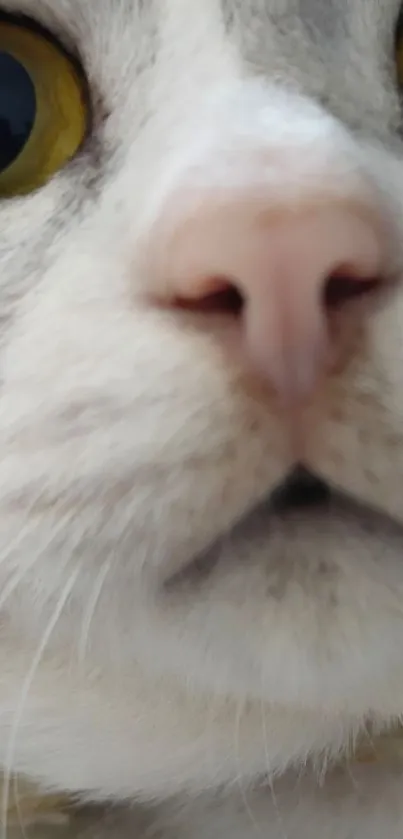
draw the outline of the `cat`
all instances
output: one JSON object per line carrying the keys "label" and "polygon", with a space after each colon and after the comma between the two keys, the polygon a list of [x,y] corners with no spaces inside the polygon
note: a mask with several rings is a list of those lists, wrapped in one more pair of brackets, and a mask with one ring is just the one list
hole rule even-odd
{"label": "cat", "polygon": [[[0,766],[5,779],[2,814],[14,773],[91,803],[113,802],[117,810],[92,826],[93,837],[195,839],[376,839],[401,837],[403,826],[402,767],[396,758],[356,762],[354,748],[397,725],[403,710],[403,294],[403,164],[399,1],[393,0],[38,0],[1,0],[0,47],[21,86],[9,105],[7,72],[0,80],[9,133],[4,171],[0,175],[1,398],[0,405]],[[17,107],[27,109],[19,131],[11,123]]]}

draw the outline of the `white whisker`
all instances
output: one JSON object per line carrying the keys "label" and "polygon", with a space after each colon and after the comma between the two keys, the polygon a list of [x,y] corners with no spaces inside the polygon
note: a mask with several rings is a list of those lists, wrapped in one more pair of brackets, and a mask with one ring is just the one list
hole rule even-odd
{"label": "white whisker", "polygon": [[12,595],[20,583],[29,573],[35,565],[39,558],[35,556],[33,561],[23,568],[13,573],[4,587],[0,597],[0,611],[4,608],[5,604]]}
{"label": "white whisker", "polygon": [[51,637],[80,574],[80,569],[77,568],[68,579],[36,651],[21,690],[20,698],[13,719],[5,757],[3,777],[3,787],[1,799],[1,839],[7,839],[7,816],[12,768],[15,751],[17,735],[25,705],[32,683],[41,660]]}
{"label": "white whisker", "polygon": [[236,758],[239,769],[236,780],[241,796],[244,807],[253,827],[257,833],[263,835],[263,831],[261,827],[258,823],[248,801],[246,792],[242,784],[242,771],[240,762],[239,741],[240,720],[242,713],[242,706],[240,702],[238,705],[238,710],[235,722],[235,734],[234,741]]}
{"label": "white whisker", "polygon": [[[0,612],[19,585],[30,573],[41,559],[42,552],[36,552],[31,558],[22,568],[17,568],[10,574],[7,582],[3,587],[0,598]],[[7,556],[10,556],[24,538],[24,533],[20,533],[7,547]],[[62,520],[57,526],[52,529],[52,541],[56,538],[59,532],[63,530],[64,523]],[[4,558],[0,558],[0,564],[3,562]]]}
{"label": "white whisker", "polygon": [[23,839],[28,839],[28,836],[24,819],[21,807],[19,794],[18,783],[18,778],[17,774],[14,774],[13,779],[13,786],[15,802],[16,812]]}
{"label": "white whisker", "polygon": [[[283,839],[289,839],[288,835],[278,802],[277,796],[274,787],[268,743],[268,738],[265,712],[263,699],[261,699],[260,704],[263,741],[269,786],[271,794],[273,805]],[[261,696],[263,696],[263,677],[262,682]]]}
{"label": "white whisker", "polygon": [[101,568],[94,585],[84,613],[80,638],[78,648],[78,655],[79,661],[82,665],[85,660],[89,638],[91,626],[96,610],[102,591],[104,584],[112,566],[112,563],[109,559]]}

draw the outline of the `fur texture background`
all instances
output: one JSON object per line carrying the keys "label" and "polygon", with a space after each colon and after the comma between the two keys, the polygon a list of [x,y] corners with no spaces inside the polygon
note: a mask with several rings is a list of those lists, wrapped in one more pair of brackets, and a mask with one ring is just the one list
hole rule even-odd
{"label": "fur texture background", "polygon": [[[270,839],[399,839],[403,828],[402,776],[399,767],[382,763],[343,771],[329,768],[360,732],[392,726],[403,711],[403,298],[399,281],[403,264],[403,156],[400,97],[395,75],[394,38],[399,0],[2,0],[2,10],[30,15],[52,31],[82,61],[94,109],[92,131],[80,155],[39,193],[0,204],[1,386],[0,415],[0,762],[5,772],[25,773],[51,788],[83,793],[87,800],[134,800],[157,807],[155,830],[184,839],[248,839],[259,832]],[[239,324],[227,315],[184,312],[170,307],[172,289],[160,266],[165,265],[163,208],[177,209],[177,184],[214,192],[218,184],[230,187],[250,155],[268,150],[272,163],[256,173],[274,207],[299,201],[315,185],[325,199],[358,199],[381,218],[388,242],[384,270],[399,279],[386,301],[370,315],[353,320],[347,363],[324,383],[304,416],[303,462],[341,490],[326,512],[273,512],[270,495],[294,465],[288,425],[269,387],[252,375],[240,350]],[[133,837],[135,816],[127,812],[93,831]]]}

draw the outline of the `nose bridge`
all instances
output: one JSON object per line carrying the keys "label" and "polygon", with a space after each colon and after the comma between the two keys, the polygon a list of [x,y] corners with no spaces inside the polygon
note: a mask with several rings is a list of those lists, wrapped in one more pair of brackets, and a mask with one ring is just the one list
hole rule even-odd
{"label": "nose bridge", "polygon": [[156,218],[163,215],[163,204],[169,202],[171,215],[176,206],[178,217],[182,212],[189,214],[194,206],[214,196],[214,203],[233,205],[237,196],[248,194],[252,203],[262,202],[277,208],[288,203],[293,209],[299,201],[326,201],[330,198],[372,201],[373,187],[366,176],[356,144],[344,126],[312,100],[256,78],[251,78],[222,83],[217,90],[206,95],[184,132],[175,139],[175,150],[167,156],[163,173],[149,204],[153,206],[152,215]]}
{"label": "nose bridge", "polygon": [[[183,272],[185,279],[202,271],[197,262],[203,251],[216,258],[218,272],[231,273],[233,266],[227,261],[236,251],[238,261],[253,248],[253,235],[263,228],[269,229],[278,218],[331,205],[357,207],[359,212],[369,213],[376,202],[374,185],[363,170],[354,141],[342,125],[309,99],[289,93],[256,79],[231,83],[207,100],[184,143],[169,160],[153,196],[149,196],[149,209],[145,225],[148,230],[144,238],[150,283],[158,290],[174,274],[178,280]],[[246,238],[246,230],[254,234]]]}

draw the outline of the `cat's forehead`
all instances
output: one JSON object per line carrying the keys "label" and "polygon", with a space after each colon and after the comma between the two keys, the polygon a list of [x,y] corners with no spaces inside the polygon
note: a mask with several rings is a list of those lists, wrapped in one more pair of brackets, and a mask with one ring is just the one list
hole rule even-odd
{"label": "cat's forehead", "polygon": [[363,26],[371,21],[377,25],[384,18],[396,15],[400,5],[400,0],[340,0],[220,0],[225,20],[231,24],[236,16],[241,16],[244,20],[256,18],[267,19],[281,24],[292,18],[294,21],[298,19],[309,28],[314,27],[318,33],[331,37],[342,27],[346,31],[346,24],[355,19],[360,19]]}
{"label": "cat's forehead", "polygon": [[[154,84],[159,72],[158,85],[167,88],[165,96],[167,102],[174,85],[182,83],[181,76],[190,77],[196,62],[214,63],[214,56],[230,47],[243,73],[257,73],[272,81],[293,85],[323,104],[334,114],[352,127],[376,133],[393,131],[400,125],[401,115],[394,75],[393,39],[402,0],[84,0],[4,0],[1,7],[36,17],[78,51],[91,78],[111,102],[121,101],[119,90],[133,91],[141,74],[143,102],[149,79]],[[176,57],[173,74],[167,74],[166,54]]]}
{"label": "cat's forehead", "polygon": [[266,54],[266,61],[270,64],[270,50],[276,55],[284,50],[288,61],[304,72],[307,64],[307,58],[312,55],[312,51],[334,69],[338,66],[346,70],[346,61],[356,64],[361,57],[368,63],[385,63],[385,58],[392,44],[400,9],[403,5],[400,0],[322,0],[218,0],[225,21],[227,32],[237,34],[250,59],[259,58],[259,52]]}
{"label": "cat's forehead", "polygon": [[[285,36],[287,27],[298,28],[317,37],[323,36],[327,42],[354,33],[358,25],[367,30],[388,27],[398,15],[402,0],[315,0],[204,0],[198,4],[210,14],[214,9],[218,20],[223,20],[227,32],[231,32],[232,26],[241,24],[247,28],[254,27],[258,22],[267,28],[269,34],[277,31]],[[102,4],[96,0],[46,0],[4,0],[1,6],[14,12],[22,12],[61,23],[69,27],[91,20],[94,25],[104,27],[112,18],[139,26],[152,17],[157,20],[166,16],[167,10],[179,16],[186,13],[187,7],[196,7],[194,0],[103,0]]]}
{"label": "cat's forehead", "polygon": [[[256,49],[260,40],[256,37],[259,29],[269,47],[273,38],[279,38],[284,42],[295,39],[296,33],[307,41],[320,39],[323,50],[337,43],[365,35],[372,43],[375,36],[390,30],[398,15],[401,0],[306,0],[203,0],[199,5],[199,9],[205,11],[210,20],[216,19],[218,28],[223,24],[223,33],[228,37],[232,37],[235,30],[243,29],[245,33],[253,36]],[[75,31],[91,23],[93,28],[108,29],[112,40],[122,24],[132,27],[133,40],[144,36],[144,28],[152,21],[157,25],[165,20],[167,16],[175,15],[180,23],[181,16],[189,23],[188,11],[191,7],[196,11],[198,0],[160,0],[101,0],[88,0],[84,3],[80,0],[6,0],[1,6],[16,13],[21,12],[38,17],[46,23]]]}
{"label": "cat's forehead", "polygon": [[403,5],[401,0],[219,0],[229,37],[236,37],[240,49],[249,66],[281,82],[290,82],[323,103],[336,115],[354,127],[362,127],[371,131],[382,129],[382,118],[394,129],[400,118],[400,107],[396,108],[394,40],[398,18]]}

